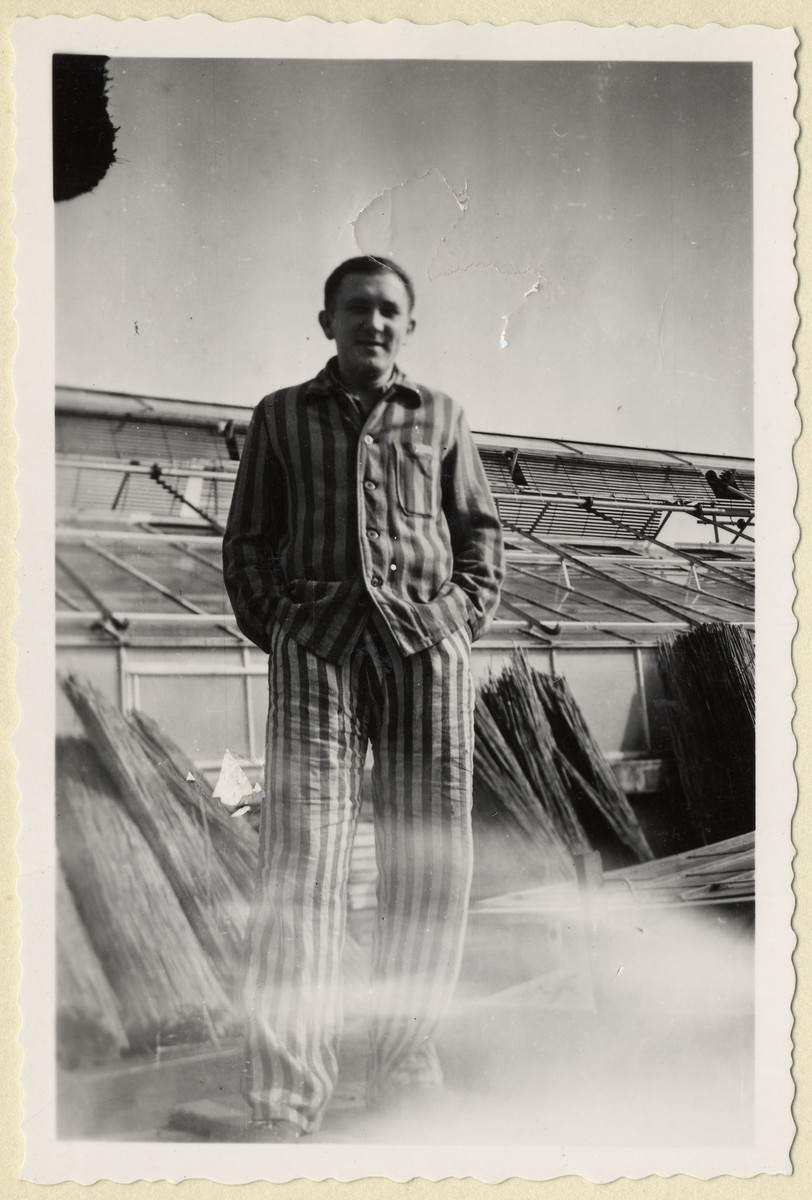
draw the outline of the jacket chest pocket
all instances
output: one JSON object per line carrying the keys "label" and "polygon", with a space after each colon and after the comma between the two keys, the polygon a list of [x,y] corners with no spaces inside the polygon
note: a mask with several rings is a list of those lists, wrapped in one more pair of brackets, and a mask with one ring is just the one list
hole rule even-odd
{"label": "jacket chest pocket", "polygon": [[438,514],[440,506],[440,466],[430,445],[418,443],[395,444],[396,479],[399,502],[405,513],[414,516],[434,517]]}

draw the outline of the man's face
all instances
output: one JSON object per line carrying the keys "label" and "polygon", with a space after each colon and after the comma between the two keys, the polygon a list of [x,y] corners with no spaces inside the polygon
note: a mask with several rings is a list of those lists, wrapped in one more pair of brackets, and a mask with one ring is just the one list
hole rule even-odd
{"label": "man's face", "polygon": [[320,313],[319,320],[325,335],[336,342],[337,354],[342,375],[350,382],[382,383],[388,379],[400,349],[414,328],[408,293],[401,279],[390,271],[372,275],[351,274],[342,279],[332,310]]}

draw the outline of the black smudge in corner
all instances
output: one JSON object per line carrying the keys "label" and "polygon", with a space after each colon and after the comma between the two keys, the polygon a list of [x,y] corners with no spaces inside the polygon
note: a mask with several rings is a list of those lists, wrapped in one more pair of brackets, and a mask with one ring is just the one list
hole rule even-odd
{"label": "black smudge in corner", "polygon": [[107,107],[107,86],[109,79],[106,68],[107,56],[55,54],[52,61],[53,141],[53,185],[55,201],[72,199],[95,188],[115,161],[115,136],[117,129],[111,122]]}

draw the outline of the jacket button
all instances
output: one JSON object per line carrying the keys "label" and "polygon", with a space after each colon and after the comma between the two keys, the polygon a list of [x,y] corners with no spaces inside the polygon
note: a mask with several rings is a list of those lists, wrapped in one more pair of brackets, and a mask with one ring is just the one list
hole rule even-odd
{"label": "jacket button", "polygon": [[376,490],[376,483],[370,480],[366,480],[364,483],[364,488],[368,491],[372,491]]}
{"label": "jacket button", "polygon": [[374,444],[374,438],[370,434],[366,434],[363,439],[365,444],[369,446]]}
{"label": "jacket button", "polygon": [[371,529],[367,531],[367,537],[372,540],[376,540],[379,538],[379,534],[377,530]]}
{"label": "jacket button", "polygon": [[382,579],[376,575],[370,579],[371,586],[376,587],[380,587],[382,583]]}

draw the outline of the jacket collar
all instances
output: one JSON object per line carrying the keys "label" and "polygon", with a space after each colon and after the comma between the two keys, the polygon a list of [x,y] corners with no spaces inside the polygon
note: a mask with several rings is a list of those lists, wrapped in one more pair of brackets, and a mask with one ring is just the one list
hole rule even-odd
{"label": "jacket collar", "polygon": [[[346,394],[348,390],[339,377],[337,357],[333,356],[319,373],[307,386],[307,398],[325,398],[339,393]],[[381,395],[381,399],[393,399],[396,395],[406,403],[416,408],[422,401],[418,385],[411,381],[396,365],[388,387]]]}

